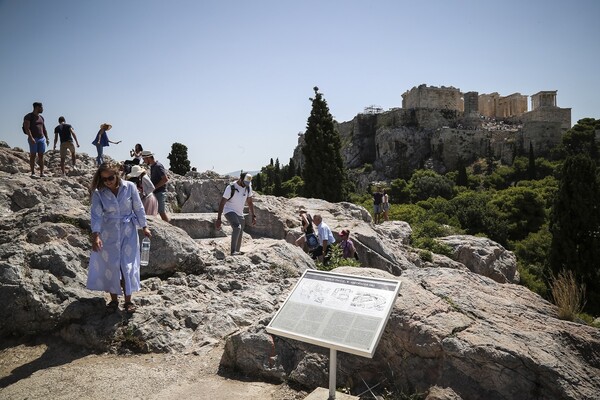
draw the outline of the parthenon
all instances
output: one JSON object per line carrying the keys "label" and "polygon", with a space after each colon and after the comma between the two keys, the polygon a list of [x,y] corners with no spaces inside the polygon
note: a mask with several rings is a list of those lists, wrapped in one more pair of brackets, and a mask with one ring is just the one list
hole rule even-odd
{"label": "parthenon", "polygon": [[478,94],[478,92],[471,92],[463,93],[457,88],[444,86],[438,87],[423,84],[408,90],[402,94],[402,108],[422,108],[455,110],[466,114],[476,113],[488,118],[504,118],[519,117],[530,111],[546,107],[557,107],[556,99],[557,91],[541,91],[531,96],[531,110],[528,110],[528,96],[517,92],[503,97],[497,91],[489,94]]}

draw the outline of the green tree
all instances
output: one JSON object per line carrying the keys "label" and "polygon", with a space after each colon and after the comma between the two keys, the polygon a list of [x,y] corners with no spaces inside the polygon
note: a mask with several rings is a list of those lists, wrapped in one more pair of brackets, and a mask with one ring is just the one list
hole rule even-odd
{"label": "green tree", "polygon": [[578,121],[563,137],[562,145],[569,156],[583,153],[590,155],[596,161],[598,153],[595,140],[595,131],[600,129],[600,120],[596,120],[593,118],[585,118]]}
{"label": "green tree", "polygon": [[469,182],[468,178],[465,164],[462,158],[459,158],[457,167],[458,173],[456,179],[456,185],[459,186],[468,186]]}
{"label": "green tree", "polygon": [[258,192],[262,192],[262,175],[259,171],[253,179],[253,181],[252,185],[254,190]]}
{"label": "green tree", "polygon": [[564,270],[572,270],[578,279],[587,286],[588,301],[586,307],[590,312],[600,313],[600,244],[599,191],[596,170],[596,164],[588,154],[583,153],[567,157],[564,163],[558,191],[552,211],[550,230],[552,234],[552,240],[550,254],[550,264],[555,277]]}
{"label": "green tree", "polygon": [[530,141],[529,156],[529,161],[527,173],[528,177],[529,180],[533,180],[536,179],[536,166],[533,147],[532,143]]}
{"label": "green tree", "polygon": [[392,181],[390,185],[389,198],[389,203],[397,204],[410,203],[410,190],[407,183],[404,179],[398,178]]}
{"label": "green tree", "polygon": [[545,221],[545,204],[543,198],[535,191],[526,187],[519,186],[517,187],[512,187],[496,193],[493,197],[489,205],[498,211],[499,220],[503,220],[507,227],[508,240],[517,241],[524,239],[529,233],[538,231]]}
{"label": "green tree", "polygon": [[442,197],[449,200],[453,194],[453,182],[447,178],[431,170],[416,170],[413,174],[409,182],[409,186],[411,193],[411,197],[414,202],[421,200],[425,200],[431,197]]}
{"label": "green tree", "polygon": [[174,173],[180,175],[184,175],[190,171],[190,162],[188,158],[187,146],[177,142],[172,144],[172,148],[167,158],[169,159],[170,163],[170,170]]}
{"label": "green tree", "polygon": [[282,183],[282,171],[281,171],[279,159],[277,158],[275,163],[274,170],[273,195],[278,196],[283,196]]}
{"label": "green tree", "polygon": [[491,226],[496,225],[490,221],[496,217],[488,207],[487,205],[491,198],[491,194],[487,192],[465,191],[450,200],[451,211],[457,218],[461,227],[470,235],[474,235],[488,232]]}
{"label": "green tree", "polygon": [[320,198],[332,202],[338,202],[347,199],[347,180],[342,157],[340,152],[341,148],[341,142],[327,104],[318,88],[314,86],[315,97],[310,99],[312,103],[312,108],[307,123],[307,127],[304,138],[305,143],[302,149],[305,160],[303,172],[304,188],[306,197]]}

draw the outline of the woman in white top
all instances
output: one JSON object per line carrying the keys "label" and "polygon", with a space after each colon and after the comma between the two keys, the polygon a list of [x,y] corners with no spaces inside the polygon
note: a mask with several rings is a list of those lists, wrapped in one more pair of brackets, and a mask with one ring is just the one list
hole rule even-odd
{"label": "woman in white top", "polygon": [[133,159],[134,160],[138,160],[137,164],[140,165],[143,163],[143,159],[142,155],[143,149],[142,145],[138,143],[138,144],[135,145],[134,149],[130,151],[130,155]]}
{"label": "woman in white top", "polygon": [[388,212],[390,207],[388,195],[386,190],[383,191],[382,206],[384,222],[389,220]]}

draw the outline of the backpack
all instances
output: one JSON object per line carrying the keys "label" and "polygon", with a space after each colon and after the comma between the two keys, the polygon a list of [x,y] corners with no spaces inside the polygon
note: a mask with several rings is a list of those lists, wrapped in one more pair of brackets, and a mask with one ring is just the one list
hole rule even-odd
{"label": "backpack", "polygon": [[[232,183],[230,185],[230,191],[231,193],[229,198],[228,201],[232,199],[235,193],[235,192],[239,191],[235,186],[235,185],[236,184]],[[246,195],[249,195],[250,187],[251,186],[247,185],[245,187]]]}
{"label": "backpack", "polygon": [[317,249],[315,248],[319,247],[319,242],[317,237],[314,233],[310,233],[305,235],[306,239],[306,243],[310,251]]}

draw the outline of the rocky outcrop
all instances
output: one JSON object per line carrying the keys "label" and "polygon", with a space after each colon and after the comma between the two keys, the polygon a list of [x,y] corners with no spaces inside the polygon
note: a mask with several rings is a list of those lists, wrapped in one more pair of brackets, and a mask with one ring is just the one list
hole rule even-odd
{"label": "rocky outcrop", "polygon": [[[338,352],[337,386],[351,387],[356,392],[366,391],[366,386],[387,385],[413,392],[424,393],[431,387],[443,388],[463,399],[596,399],[600,385],[600,331],[595,328],[559,320],[555,307],[523,287],[516,285],[503,285],[474,273],[443,268],[408,269],[398,278],[377,270],[348,268],[338,268],[334,272],[398,279],[402,282],[400,293],[373,359]],[[266,379],[290,380],[303,385],[328,385],[328,350],[268,334],[264,330],[267,319],[228,339],[221,365],[236,368],[245,374]]]}
{"label": "rocky outcrop", "polygon": [[470,271],[490,278],[500,283],[518,283],[520,279],[516,266],[516,258],[514,254],[490,239],[465,235],[456,235],[440,238],[439,237],[438,241],[449,246],[453,249],[454,253],[452,258],[467,267]]}
{"label": "rocky outcrop", "polygon": [[[396,108],[377,114],[358,114],[351,121],[340,122],[336,125],[341,139],[341,152],[346,168],[359,170],[354,175],[360,175],[354,180],[359,191],[367,191],[369,182],[409,177],[413,171],[428,163],[438,172],[443,173],[456,169],[459,160],[468,163],[487,157],[492,153],[494,158],[510,166],[517,155],[525,155],[532,143],[536,157],[547,156],[560,141],[570,122],[570,117],[556,115],[571,111],[553,106],[549,113],[530,112],[521,117],[528,119],[524,122],[516,118],[499,121],[466,115],[456,110],[420,108]],[[293,157],[295,165],[302,166],[305,162],[301,150],[305,140],[301,132]],[[365,164],[371,165],[374,170],[363,171]]]}
{"label": "rocky outcrop", "polygon": [[[140,308],[135,314],[109,313],[105,308],[107,295],[85,289],[90,250],[89,201],[87,186],[94,171],[93,159],[80,154],[82,168],[63,177],[57,173],[58,152],[46,154],[51,178],[29,179],[26,152],[0,146],[0,159],[11,163],[13,168],[0,165],[0,311],[0,338],[57,335],[68,342],[99,351],[188,353],[227,340],[222,365],[265,379],[288,380],[313,388],[327,382],[327,353],[320,349],[266,334],[264,328],[304,271],[316,267],[312,259],[293,243],[301,233],[297,210],[302,205],[311,213],[320,213],[336,235],[342,229],[350,229],[365,268],[341,269],[344,273],[368,274],[403,280],[402,289],[373,360],[340,354],[339,384],[358,389],[358,373],[369,385],[385,380],[412,392],[435,386],[430,395],[455,395],[466,398],[592,398],[600,389],[598,356],[600,349],[597,329],[556,319],[556,308],[523,287],[507,282],[516,282],[516,262],[513,255],[493,242],[468,236],[441,238],[456,251],[452,259],[435,253],[429,261],[421,260],[418,249],[410,247],[410,226],[402,222],[389,222],[374,226],[366,209],[349,203],[334,204],[315,199],[288,199],[257,195],[255,203],[258,219],[256,226],[247,225],[241,256],[229,256],[229,227],[214,231],[214,215],[226,177],[212,183],[207,176],[172,177],[169,187],[173,210],[184,207],[188,201],[194,213],[173,214],[173,224],[149,217],[152,240],[150,264],[142,269],[142,290],[133,295]],[[185,187],[186,195],[173,191]]]}

